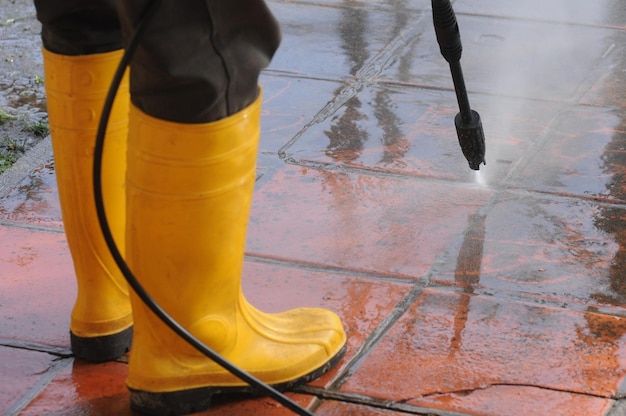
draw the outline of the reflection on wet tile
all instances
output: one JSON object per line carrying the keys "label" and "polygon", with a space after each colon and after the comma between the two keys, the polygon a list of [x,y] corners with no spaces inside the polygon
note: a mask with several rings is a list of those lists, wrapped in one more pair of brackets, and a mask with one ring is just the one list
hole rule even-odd
{"label": "reflection on wet tile", "polygon": [[[130,416],[137,414],[130,409],[130,396],[125,383],[128,372],[127,364],[116,362],[111,362],[100,364],[92,364],[77,360],[62,371],[31,404],[19,414],[25,416],[37,415],[107,416],[111,415],[124,416]],[[234,399],[216,398],[208,411],[193,413],[197,415],[230,415],[259,414],[271,416],[284,416],[294,414],[270,398],[247,398],[237,397]],[[302,406],[308,406],[313,399],[309,396],[289,394],[288,396]]]}
{"label": "reflection on wet tile", "polygon": [[341,84],[327,81],[274,76],[270,74],[262,75],[261,82],[263,89],[262,127],[259,151],[262,154],[271,154],[275,156],[279,149],[286,145],[295,135],[314,119],[319,110],[333,99],[335,91]]}
{"label": "reflection on wet tile", "polygon": [[[608,406],[626,372],[622,358],[626,352],[626,319],[590,313],[584,313],[512,302],[501,302],[494,298],[432,289],[424,292],[347,381],[340,390],[420,406],[425,404],[441,409],[496,416],[507,402],[510,415],[546,414],[543,409],[559,406],[561,414],[589,415],[602,413]],[[531,402],[518,389],[524,385],[527,391],[536,386]],[[518,386],[511,390],[503,390],[500,386]],[[377,383],[372,383],[372,374],[378,374]]]}
{"label": "reflection on wet tile", "polygon": [[244,292],[251,303],[264,312],[276,312],[299,307],[321,307],[329,309],[338,314],[342,321],[348,337],[348,349],[344,357],[337,366],[312,384],[321,387],[329,384],[371,334],[393,310],[407,294],[412,286],[408,284],[379,281],[354,277],[349,275],[316,271],[283,266],[269,265],[253,262],[246,262],[244,266],[244,277],[243,282]]}
{"label": "reflection on wet tile", "polygon": [[[458,112],[455,95],[447,92],[438,92],[424,89],[378,86],[365,89],[351,98],[327,118],[312,126],[301,135],[295,143],[286,149],[287,156],[298,160],[321,164],[339,164],[351,167],[414,176],[421,176],[472,182],[476,180],[475,172],[470,170],[459,146],[453,119]],[[542,132],[558,112],[558,107],[549,103],[535,103],[531,105],[518,99],[479,96],[475,103],[480,110],[487,142],[487,165],[480,168],[487,182],[494,185],[501,182]]]}
{"label": "reflection on wet tile", "polygon": [[0,333],[2,337],[63,347],[69,347],[69,317],[76,293],[76,289],[72,264],[64,234],[0,226],[0,292],[2,296],[0,303]]}
{"label": "reflection on wet tile", "polygon": [[[7,411],[13,407],[21,407],[21,401],[24,396],[47,376],[47,373],[57,358],[48,354],[37,352],[0,346],[0,387],[0,414],[8,414]],[[5,335],[4,331],[0,331],[4,338]]]}
{"label": "reflection on wet tile", "polygon": [[474,187],[459,187],[435,181],[415,181],[329,171],[287,165],[256,192],[249,228],[247,250],[250,254],[293,261],[331,266],[380,274],[419,278],[455,235],[465,228],[468,216],[485,204],[492,192]]}
{"label": "reflection on wet tile", "polygon": [[626,201],[625,172],[626,160],[626,122],[623,117],[623,112],[611,109],[580,108],[566,112],[551,128],[547,142],[514,182],[530,188],[551,192],[577,195],[605,200],[622,202]]}
{"label": "reflection on wet tile", "polygon": [[62,371],[58,375],[46,388],[20,415],[81,415],[117,415],[121,416],[134,414],[130,409],[130,403],[129,394],[125,384],[127,373],[127,364],[113,362],[94,364],[76,360]]}
{"label": "reflection on wet tile", "polygon": [[329,5],[329,4],[340,7],[345,6],[358,5],[358,7],[369,6],[375,5],[376,7],[391,8],[400,8],[405,11],[407,8],[420,9],[429,9],[431,5],[431,0],[311,0],[306,3],[318,3],[324,5]]}
{"label": "reflection on wet tile", "polygon": [[626,244],[626,210],[616,209],[596,205],[591,202],[571,199],[540,197],[527,194],[502,194],[487,213],[473,218],[469,230],[463,237],[448,248],[448,255],[432,271],[432,281],[454,283],[467,291],[501,296],[506,293],[515,299],[535,299],[584,308],[595,306],[616,306],[619,310],[626,301],[626,284],[623,280],[624,272],[624,248]]}
{"label": "reflection on wet tile", "polygon": [[409,2],[397,1],[396,7],[379,9],[370,7],[332,7],[307,4],[271,3],[270,6],[280,23],[283,36],[283,41],[271,64],[270,69],[301,75],[323,78],[342,79],[347,76],[354,76],[401,32],[411,25],[423,18],[424,12],[415,10]]}

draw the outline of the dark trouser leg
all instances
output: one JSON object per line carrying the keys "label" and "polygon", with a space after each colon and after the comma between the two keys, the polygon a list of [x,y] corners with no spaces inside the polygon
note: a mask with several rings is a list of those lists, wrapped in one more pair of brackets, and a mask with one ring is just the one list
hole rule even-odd
{"label": "dark trouser leg", "polygon": [[[213,0],[188,0],[182,1],[164,0],[147,30],[131,65],[131,95],[133,104],[147,114],[160,119],[184,123],[204,123],[224,118],[237,112],[251,104],[258,95],[257,86],[260,71],[268,65],[280,41],[280,33],[277,23],[262,0],[243,0],[235,1]],[[134,29],[150,0],[120,0],[119,7],[123,31],[127,39]]]}
{"label": "dark trouser leg", "polygon": [[47,0],[33,0],[37,10],[37,18],[42,24],[42,41],[46,50],[63,55],[84,55],[114,51],[122,48],[122,37],[116,7],[116,0],[65,0],[61,1]]}
{"label": "dark trouser leg", "polygon": [[[131,93],[133,103],[147,114],[165,120],[189,123],[200,123],[212,121],[231,115],[251,104],[257,96],[257,84],[260,71],[268,65],[280,41],[280,34],[278,24],[262,0],[242,0],[234,2],[215,0],[164,0],[132,62]],[[123,46],[120,28],[120,20],[127,40],[150,0],[67,0],[63,1],[35,0],[38,18],[42,24],[42,40],[46,50],[63,55],[83,55],[113,51]]]}

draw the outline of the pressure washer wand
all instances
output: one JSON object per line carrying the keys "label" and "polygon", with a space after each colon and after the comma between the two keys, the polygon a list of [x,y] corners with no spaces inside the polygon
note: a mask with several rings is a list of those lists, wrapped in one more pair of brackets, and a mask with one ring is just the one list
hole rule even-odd
{"label": "pressure washer wand", "polygon": [[485,142],[484,133],[480,116],[477,112],[471,109],[466,89],[460,62],[462,51],[462,46],[456,16],[449,0],[431,0],[434,26],[438,43],[443,56],[449,64],[460,112],[455,116],[455,125],[460,146],[463,153],[468,162],[471,169],[478,171],[481,163],[486,165],[485,156]]}

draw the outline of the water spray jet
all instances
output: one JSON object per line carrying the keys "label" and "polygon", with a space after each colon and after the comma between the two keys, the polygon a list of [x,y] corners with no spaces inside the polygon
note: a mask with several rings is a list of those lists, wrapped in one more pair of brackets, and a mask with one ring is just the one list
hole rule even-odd
{"label": "water spray jet", "polygon": [[433,21],[437,39],[441,53],[449,64],[460,112],[456,116],[454,120],[458,139],[462,152],[468,162],[471,169],[479,170],[481,163],[486,165],[485,156],[485,142],[484,133],[480,116],[477,112],[471,109],[466,89],[460,62],[462,51],[462,47],[459,30],[454,11],[449,0],[432,0]]}

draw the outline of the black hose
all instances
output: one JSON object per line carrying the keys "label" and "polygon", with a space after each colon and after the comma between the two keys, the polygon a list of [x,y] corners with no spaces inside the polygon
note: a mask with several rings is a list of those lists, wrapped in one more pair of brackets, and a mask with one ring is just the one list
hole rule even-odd
{"label": "black hose", "polygon": [[115,97],[125,71],[146,29],[160,4],[162,0],[154,0],[149,3],[144,14],[128,44],[111,83],[103,108],[98,127],[94,152],[93,175],[94,196],[98,220],[106,243],[116,263],[129,285],[143,302],[160,319],[173,331],[203,354],[243,381],[269,396],[296,414],[304,416],[312,416],[314,415],[272,387],[266,384],[228,361],[203,343],[177,322],[151,298],[133,274],[124,260],[113,238],[106,215],[103,198],[101,181],[103,148],[106,129]]}

